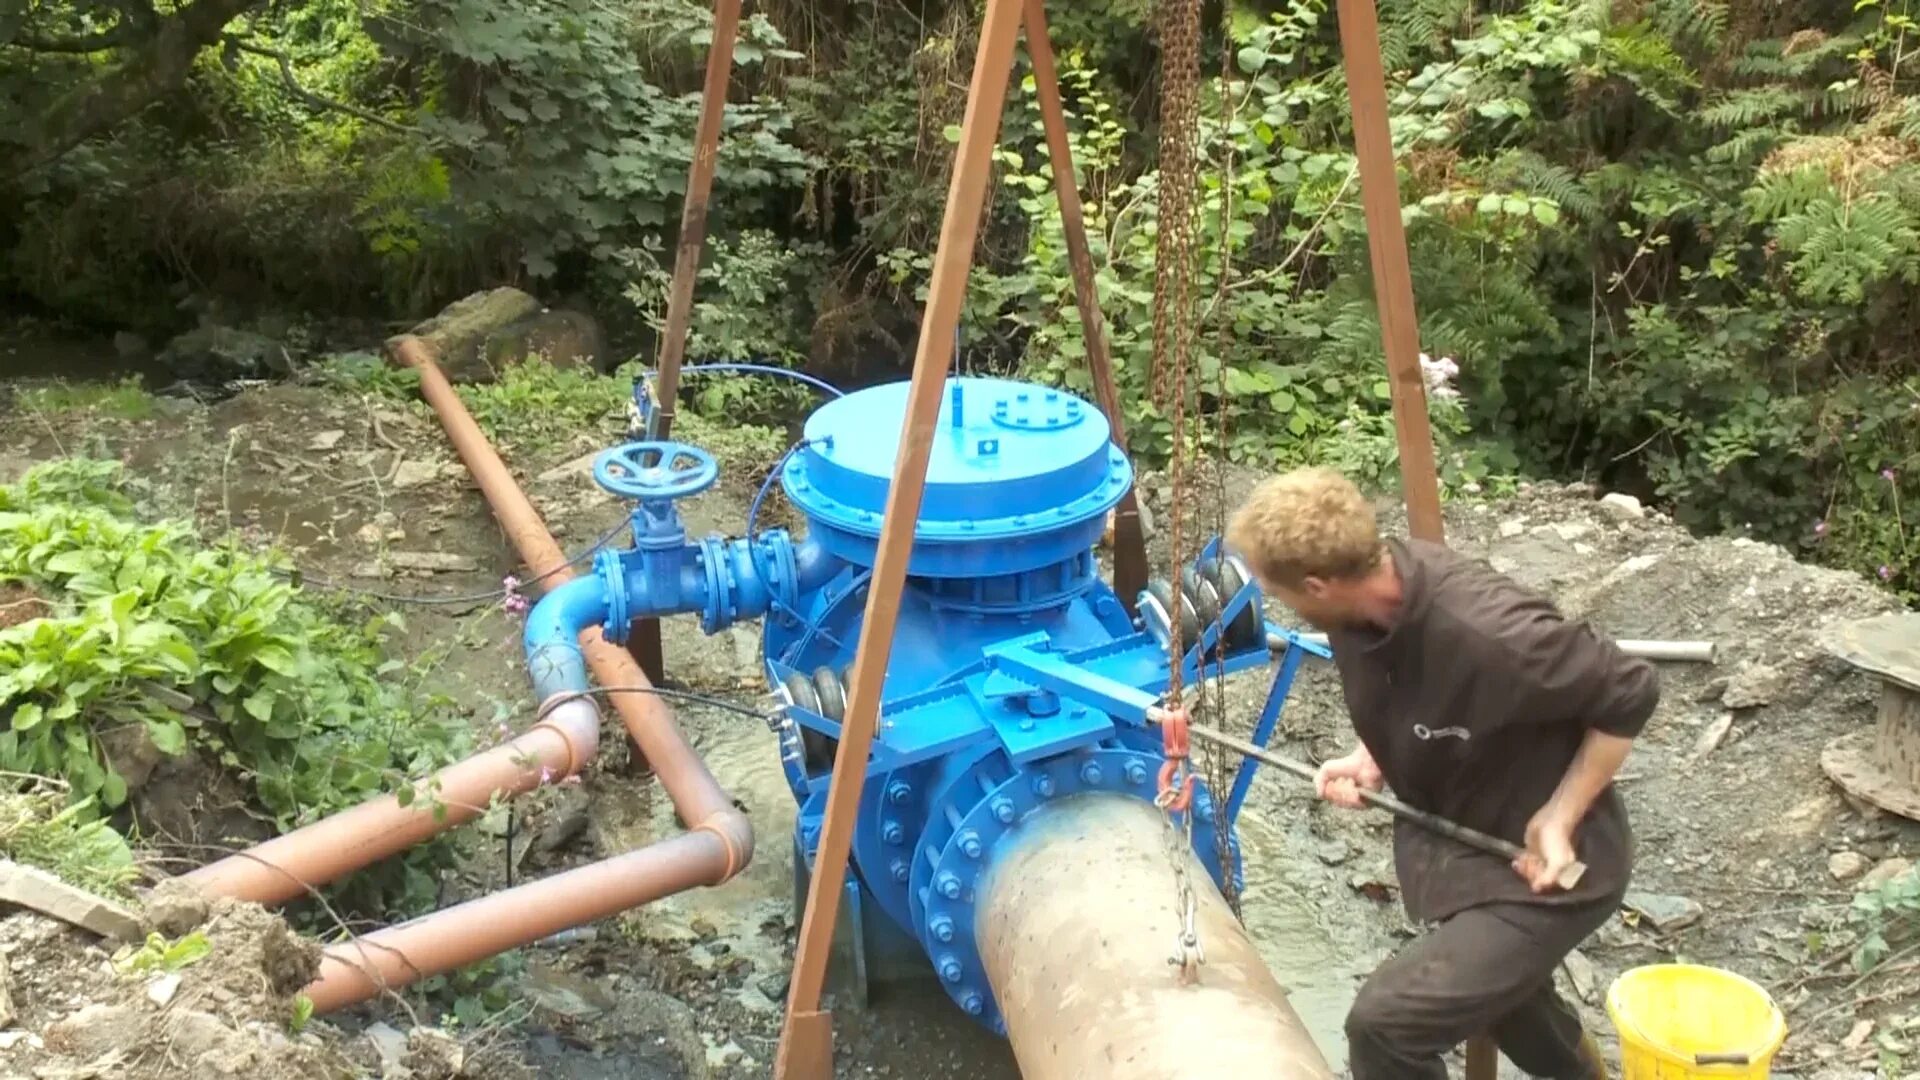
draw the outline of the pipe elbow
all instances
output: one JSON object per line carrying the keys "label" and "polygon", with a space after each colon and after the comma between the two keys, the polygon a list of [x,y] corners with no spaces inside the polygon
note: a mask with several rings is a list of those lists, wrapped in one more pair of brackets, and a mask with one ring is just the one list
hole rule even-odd
{"label": "pipe elbow", "polygon": [[598,753],[602,719],[600,711],[592,699],[584,696],[565,696],[555,704],[542,706],[543,719],[533,727],[537,730],[543,728],[554,732],[566,743],[570,759],[563,775],[575,775],[583,770]]}
{"label": "pipe elbow", "polygon": [[843,568],[844,564],[840,558],[832,553],[815,537],[809,536],[796,548],[794,554],[797,589],[803,596],[821,588]]}
{"label": "pipe elbow", "polygon": [[754,831],[750,820],[745,813],[730,804],[709,815],[695,827],[695,831],[713,834],[721,843],[725,854],[725,862],[709,885],[719,886],[739,875],[750,863],[754,849]]}
{"label": "pipe elbow", "polygon": [[529,612],[523,638],[529,671],[534,683],[536,700],[546,700],[559,693],[584,691],[588,686],[585,661],[578,642],[579,635],[587,629],[605,623],[608,613],[608,602],[604,587],[598,576],[587,576],[568,581],[548,592]]}

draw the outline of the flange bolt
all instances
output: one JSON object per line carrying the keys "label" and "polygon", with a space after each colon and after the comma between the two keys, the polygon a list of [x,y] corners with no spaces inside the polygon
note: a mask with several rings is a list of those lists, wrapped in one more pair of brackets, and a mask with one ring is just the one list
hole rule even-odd
{"label": "flange bolt", "polygon": [[883,825],[883,837],[886,843],[893,845],[898,845],[904,843],[904,828],[899,822],[890,820]]}
{"label": "flange bolt", "polygon": [[899,883],[907,883],[911,873],[909,864],[904,859],[894,859],[890,865],[891,874],[894,880]]}
{"label": "flange bolt", "polygon": [[978,992],[968,992],[962,1000],[962,1007],[969,1015],[980,1016],[984,1009],[984,1001]]}
{"label": "flange bolt", "polygon": [[1041,798],[1048,799],[1053,797],[1056,791],[1056,786],[1051,776],[1042,774],[1035,777],[1032,784],[1033,791]]}
{"label": "flange bolt", "polygon": [[1017,819],[1017,809],[1013,803],[1005,798],[994,800],[991,809],[996,819],[1003,825],[1010,825]]}
{"label": "flange bolt", "polygon": [[1099,786],[1103,779],[1103,772],[1099,764],[1093,761],[1089,761],[1083,764],[1079,774],[1082,781],[1089,786]]}
{"label": "flange bolt", "polygon": [[1127,764],[1124,771],[1127,782],[1132,785],[1139,785],[1145,783],[1147,778],[1147,769],[1143,764],[1137,761],[1132,761]]}
{"label": "flange bolt", "polygon": [[944,943],[953,941],[955,928],[953,920],[947,915],[938,915],[929,921],[930,932],[935,939]]}
{"label": "flange bolt", "polygon": [[961,897],[962,888],[961,883],[957,877],[949,871],[941,874],[936,883],[936,887],[942,896],[950,900],[957,900]]}
{"label": "flange bolt", "polygon": [[962,965],[956,957],[946,956],[940,960],[938,969],[941,976],[946,982],[955,983],[960,981],[964,973]]}
{"label": "flange bolt", "polygon": [[887,787],[887,795],[891,803],[895,805],[905,805],[912,796],[912,786],[904,781],[894,781]]}

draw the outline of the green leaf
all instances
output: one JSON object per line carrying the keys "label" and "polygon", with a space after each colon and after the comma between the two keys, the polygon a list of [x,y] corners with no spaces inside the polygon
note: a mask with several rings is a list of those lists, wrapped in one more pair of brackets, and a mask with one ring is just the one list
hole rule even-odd
{"label": "green leaf", "polygon": [[41,705],[33,703],[27,703],[18,707],[11,718],[10,725],[13,730],[23,732],[31,730],[39,725],[45,717],[45,712]]}
{"label": "green leaf", "polygon": [[1476,211],[1483,215],[1491,215],[1499,213],[1502,207],[1503,197],[1497,193],[1487,193],[1480,198],[1476,205]]}
{"label": "green leaf", "polygon": [[953,143],[958,143],[960,139],[962,131],[961,126],[957,124],[949,124],[944,126],[942,134],[946,141]]}
{"label": "green leaf", "polygon": [[1532,214],[1539,223],[1545,226],[1554,226],[1560,222],[1560,211],[1555,205],[1549,202],[1540,201],[1532,204]]}
{"label": "green leaf", "polygon": [[118,772],[109,771],[106,776],[101,788],[100,796],[103,804],[109,808],[119,807],[124,802],[128,793],[125,779]]}
{"label": "green leaf", "polygon": [[263,722],[271,719],[278,696],[275,691],[263,687],[244,699],[243,707],[248,714]]}
{"label": "green leaf", "polygon": [[169,756],[178,756],[186,750],[186,732],[182,725],[176,721],[148,719],[145,723],[149,737],[157,749]]}
{"label": "green leaf", "polygon": [[266,645],[256,651],[252,658],[261,665],[278,674],[292,676],[298,673],[298,664],[292,653],[281,645]]}

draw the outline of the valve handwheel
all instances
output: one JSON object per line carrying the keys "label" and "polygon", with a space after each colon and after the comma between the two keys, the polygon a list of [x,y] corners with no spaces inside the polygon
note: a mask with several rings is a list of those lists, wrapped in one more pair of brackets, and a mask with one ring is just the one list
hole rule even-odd
{"label": "valve handwheel", "polygon": [[691,496],[707,489],[718,479],[719,466],[710,453],[690,444],[668,441],[641,441],[626,444],[604,452],[596,458],[593,472],[595,481],[605,490],[617,496],[638,501],[669,500]]}

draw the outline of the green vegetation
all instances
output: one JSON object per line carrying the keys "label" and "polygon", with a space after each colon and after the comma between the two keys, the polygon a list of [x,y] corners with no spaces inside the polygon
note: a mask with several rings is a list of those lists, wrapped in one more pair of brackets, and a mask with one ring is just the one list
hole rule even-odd
{"label": "green vegetation", "polygon": [[97,815],[93,799],[70,800],[60,785],[38,782],[26,791],[0,791],[0,857],[46,869],[68,883],[104,896],[123,897],[139,875],[126,841]]}
{"label": "green vegetation", "polygon": [[[1909,0],[1744,5],[1715,0],[1411,0],[1379,5],[1400,181],[1445,480],[1454,490],[1496,490],[1519,475],[1582,476],[1649,496],[1698,530],[1752,532],[1920,598],[1920,560],[1905,518],[1920,497],[1920,366],[1908,341],[1920,275],[1920,118]],[[546,0],[507,7],[476,0],[294,1],[57,0],[0,33],[0,98],[33,122],[0,126],[4,285],[58,313],[114,326],[177,327],[179,282],[224,300],[414,319],[475,288],[513,280],[550,299],[579,298],[640,343],[658,326],[710,26],[705,0]],[[689,359],[773,362],[840,378],[897,365],[911,349],[973,52],[978,4],[826,5],[787,0],[754,10],[739,41]],[[1198,447],[1258,465],[1329,461],[1381,485],[1397,479],[1337,31],[1326,0],[1232,1],[1206,35],[1202,105]],[[1149,458],[1169,453],[1169,424],[1148,403],[1158,189],[1156,8],[1142,0],[1090,0],[1052,12],[1094,262],[1130,417]],[[1003,120],[995,190],[962,323],[962,365],[1082,385],[1085,359],[1031,81],[1023,66]],[[689,381],[692,406],[713,419],[776,424],[803,399],[785,384],[717,378]],[[504,389],[496,429],[526,441],[507,407],[590,391],[557,383]]]}
{"label": "green vegetation", "polygon": [[71,383],[61,382],[24,388],[16,392],[16,406],[23,411],[51,414],[90,412],[117,419],[142,420],[154,416],[156,400],[145,390],[137,377],[129,377],[117,383]]}
{"label": "green vegetation", "polygon": [[[45,600],[46,614],[0,630],[0,770],[58,777],[76,801],[115,811],[129,799],[128,784],[104,747],[107,734],[137,725],[163,755],[197,754],[244,779],[261,808],[281,831],[296,827],[388,791],[412,793],[409,778],[427,773],[464,751],[469,738],[439,698],[423,692],[402,661],[386,658],[382,640],[400,621],[389,613],[354,627],[312,603],[278,575],[280,562],[230,546],[203,547],[185,523],[136,521],[116,463],[65,459],[37,467],[15,485],[0,487],[0,579]],[[389,909],[416,906],[435,895],[431,871],[450,857],[443,843],[360,875],[348,899]]]}

